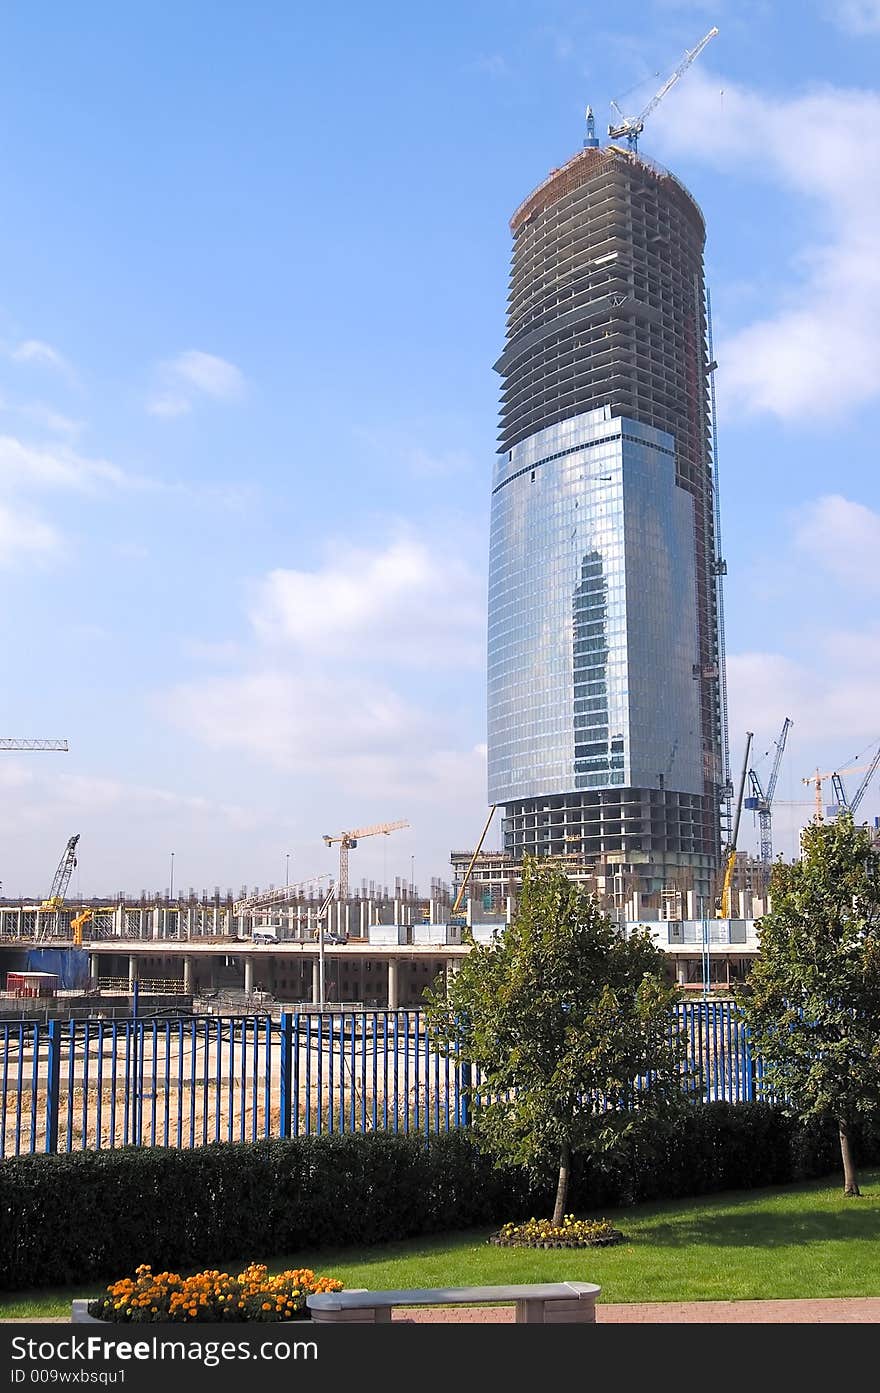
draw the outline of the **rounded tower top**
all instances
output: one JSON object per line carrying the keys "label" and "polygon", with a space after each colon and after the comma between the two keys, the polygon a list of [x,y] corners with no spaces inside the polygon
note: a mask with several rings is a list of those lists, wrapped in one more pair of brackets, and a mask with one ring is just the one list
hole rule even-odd
{"label": "rounded tower top", "polygon": [[517,208],[510,220],[510,228],[515,238],[531,219],[586,183],[597,174],[630,165],[642,175],[655,180],[683,209],[697,223],[701,239],[705,239],[705,221],[701,210],[694,197],[682,182],[663,166],[639,153],[614,144],[601,148],[597,139],[592,142],[588,138],[581,149],[562,166],[552,169],[549,174]]}

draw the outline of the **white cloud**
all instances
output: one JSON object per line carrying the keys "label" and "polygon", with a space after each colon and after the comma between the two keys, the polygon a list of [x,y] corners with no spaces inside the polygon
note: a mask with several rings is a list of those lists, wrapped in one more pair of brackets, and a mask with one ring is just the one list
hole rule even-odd
{"label": "white cloud", "polygon": [[[802,783],[817,767],[823,772],[855,763],[860,751],[873,749],[880,738],[880,628],[871,599],[879,587],[871,566],[880,546],[880,513],[839,495],[826,495],[801,506],[796,512],[788,552],[776,559],[777,586],[772,600],[770,631],[782,635],[793,627],[800,650],[798,657],[764,648],[729,654],[727,662],[732,766],[738,773],[744,730],[755,730],[756,743],[751,762],[765,778],[771,766],[772,748],[786,715],[794,721],[784,761],[785,776],[773,814],[775,840],[787,856],[798,850],[798,830],[811,816],[814,790]],[[875,779],[866,791],[858,816],[871,817],[880,812],[880,790]],[[822,792],[823,805],[832,802],[830,780]],[[855,773],[846,782],[851,795],[859,783]],[[754,751],[768,747],[768,756],[760,763]],[[806,558],[810,588],[803,582]],[[869,616],[860,627],[856,616]]]}
{"label": "white cloud", "polygon": [[404,470],[415,479],[439,479],[472,472],[477,468],[471,452],[461,448],[438,448],[425,446],[424,439],[436,434],[436,427],[426,426],[408,431],[395,428],[381,428],[358,426],[352,431],[360,445],[365,446],[384,465],[392,464],[396,472]]}
{"label": "white cloud", "polygon": [[828,7],[831,17],[846,31],[857,35],[880,34],[880,0],[832,0]]}
{"label": "white cloud", "polygon": [[225,663],[232,661],[242,656],[241,646],[233,640],[212,641],[186,640],[182,643],[182,650],[189,657],[210,662]]}
{"label": "white cloud", "polygon": [[[433,803],[433,811],[451,820],[457,807],[485,805],[485,748],[461,740],[443,681],[451,674],[477,691],[484,650],[484,585],[464,559],[431,547],[406,533],[372,552],[334,543],[327,563],[313,571],[275,570],[259,585],[251,617],[257,648],[207,647],[204,656],[238,660],[235,670],[178,685],[157,699],[166,717],[212,749],[243,751],[265,764],[296,775],[298,785],[346,803],[355,792],[365,806],[378,796],[387,802]],[[437,679],[424,681],[422,670],[438,669]]]}
{"label": "white cloud", "polygon": [[474,70],[496,77],[503,77],[508,75],[510,71],[509,65],[505,57],[500,52],[479,57],[472,65]]}
{"label": "white cloud", "polygon": [[246,385],[244,376],[238,367],[222,358],[199,350],[188,350],[161,365],[160,374],[166,386],[149,401],[147,409],[150,413],[161,417],[172,418],[186,414],[192,410],[195,398],[201,396],[224,402],[238,401],[244,396]]}
{"label": "white cloud", "polygon": [[[769,731],[777,734],[786,715],[793,718],[798,745],[809,751],[809,766],[819,760],[825,769],[843,764],[854,748],[880,738],[880,713],[875,695],[880,687],[880,628],[869,632],[818,631],[809,659],[795,660],[775,652],[753,651],[729,655],[727,662],[731,743],[740,739],[742,731],[758,727],[762,739]],[[798,771],[799,776],[809,773],[809,767]]]}
{"label": "white cloud", "polygon": [[874,366],[880,355],[880,266],[875,251],[880,205],[880,150],[876,142],[853,139],[853,132],[875,129],[880,121],[880,96],[874,93],[826,87],[797,97],[766,96],[703,72],[692,71],[652,117],[652,132],[670,158],[704,159],[727,171],[740,171],[752,179],[776,182],[792,199],[813,204],[813,240],[792,248],[792,279],[768,314],[718,344],[720,402],[725,411],[771,412],[784,419],[830,418],[877,396],[880,382]]}
{"label": "white cloud", "polygon": [[38,447],[28,445],[14,437],[6,435],[0,437],[0,483],[6,488],[17,487],[59,487],[86,491],[102,483],[117,485],[136,482],[117,467],[104,460],[90,459],[64,446]]}
{"label": "white cloud", "polygon": [[168,718],[215,749],[242,750],[277,768],[292,772],[305,781],[317,778],[330,787],[361,795],[452,800],[466,794],[469,801],[485,797],[485,746],[475,746],[471,751],[446,748],[443,723],[404,699],[388,685],[364,676],[294,674],[272,668],[241,675],[181,684],[160,699]]}
{"label": "white cloud", "polygon": [[178,394],[167,393],[155,397],[150,400],[147,408],[150,414],[171,419],[187,414],[192,410],[192,402],[187,398]]}
{"label": "white cloud", "polygon": [[83,422],[69,417],[41,403],[32,403],[24,405],[21,409],[21,414],[25,416],[53,434],[68,436],[74,436],[80,433],[83,427]]}
{"label": "white cloud", "polygon": [[48,557],[59,550],[61,545],[61,535],[48,523],[28,512],[0,502],[0,567],[9,567],[24,558]]}
{"label": "white cloud", "polygon": [[795,538],[796,546],[819,563],[836,579],[854,584],[862,593],[875,592],[880,588],[880,573],[875,562],[880,553],[880,513],[840,495],[827,495],[803,507],[797,516]]}
{"label": "white cloud", "polygon": [[360,656],[407,666],[424,667],[458,665],[478,668],[484,659],[485,583],[480,574],[467,562],[438,547],[405,535],[376,552],[335,544],[336,557],[314,572],[276,569],[261,583],[251,617],[257,634],[267,642],[291,645],[324,658]]}
{"label": "white cloud", "polygon": [[61,353],[49,344],[37,339],[29,339],[21,342],[10,352],[10,356],[14,361],[43,364],[53,367],[68,376],[72,376],[72,369]]}

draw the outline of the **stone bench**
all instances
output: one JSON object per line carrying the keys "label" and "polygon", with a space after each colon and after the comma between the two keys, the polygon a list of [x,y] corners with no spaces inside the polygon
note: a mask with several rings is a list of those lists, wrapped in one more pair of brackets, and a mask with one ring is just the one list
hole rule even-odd
{"label": "stone bench", "polygon": [[394,1308],[415,1306],[486,1305],[516,1304],[516,1323],[548,1324],[553,1323],[595,1323],[596,1300],[601,1288],[593,1284],[564,1282],[524,1285],[388,1290],[344,1290],[339,1292],[311,1294],[306,1299],[313,1323],[390,1323]]}

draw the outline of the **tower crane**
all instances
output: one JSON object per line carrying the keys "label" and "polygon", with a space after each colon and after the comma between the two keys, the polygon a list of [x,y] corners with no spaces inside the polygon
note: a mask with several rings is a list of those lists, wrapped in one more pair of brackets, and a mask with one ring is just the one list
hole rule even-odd
{"label": "tower crane", "polygon": [[341,902],[348,898],[349,881],[348,874],[348,852],[356,846],[359,839],[370,835],[381,834],[389,835],[391,831],[410,826],[406,819],[375,825],[334,835],[323,834],[323,840],[328,847],[338,842],[340,847],[338,890],[338,897]]}
{"label": "tower crane", "polygon": [[725,851],[726,861],[721,894],[716,911],[716,918],[729,918],[730,902],[730,888],[736,860],[736,844],[743,801],[743,797],[753,732],[746,732],[746,745],[738,792],[735,812],[730,841]]}
{"label": "tower crane", "polygon": [[637,152],[638,138],[644,128],[644,122],[671,88],[675,84],[712,38],[720,31],[714,26],[692,50],[686,52],[679,64],[640,114],[635,117],[626,117],[614,100],[611,104],[620,119],[617,125],[608,124],[608,135],[613,139],[626,138],[630,151]]}
{"label": "tower crane", "polygon": [[67,752],[69,747],[66,739],[34,739],[0,738],[0,750],[27,751],[53,750]]}
{"label": "tower crane", "polygon": [[[821,823],[824,819],[822,797],[822,780],[831,779],[840,805],[846,810],[854,811],[861,799],[879,760],[876,755],[869,765],[854,763],[832,771],[820,772],[818,769],[812,774],[801,779],[805,785],[814,784],[814,820]],[[847,802],[840,775],[844,773],[863,771],[867,769],[867,774],[854,799],[855,807]],[[828,811],[833,815],[836,808]]]}
{"label": "tower crane", "polygon": [[848,811],[855,814],[871,780],[880,763],[880,743],[867,767],[866,771],[857,791],[849,801],[839,771],[835,771],[831,776],[837,802],[833,809],[829,809],[829,814],[841,811]]}
{"label": "tower crane", "polygon": [[749,769],[748,776],[752,794],[745,799],[744,805],[747,810],[757,811],[759,820],[760,858],[765,877],[769,875],[773,856],[771,810],[782,757],[785,747],[788,732],[793,723],[790,717],[785,717],[779,739],[775,742],[776,752],[765,793],[758,775],[754,768]]}

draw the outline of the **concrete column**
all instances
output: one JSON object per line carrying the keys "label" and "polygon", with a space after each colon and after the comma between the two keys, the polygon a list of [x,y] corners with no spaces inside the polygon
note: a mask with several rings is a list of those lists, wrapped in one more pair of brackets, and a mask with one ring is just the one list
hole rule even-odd
{"label": "concrete column", "polygon": [[690,921],[696,920],[696,897],[693,890],[686,890],[686,918]]}
{"label": "concrete column", "polygon": [[388,1009],[397,1009],[399,1004],[398,971],[398,959],[389,956],[388,963]]}
{"label": "concrete column", "polygon": [[138,979],[138,957],[132,953],[129,957],[129,989],[131,990],[134,984]]}
{"label": "concrete column", "polygon": [[254,985],[253,964],[253,960],[251,956],[245,956],[244,961],[244,991],[249,996],[253,993]]}
{"label": "concrete column", "polygon": [[183,985],[185,993],[190,994],[193,988],[193,961],[192,957],[187,955],[183,959]]}
{"label": "concrete column", "polygon": [[316,955],[311,961],[312,975],[312,1002],[316,1005],[320,1004],[320,984],[319,961]]}
{"label": "concrete column", "polygon": [[114,935],[120,939],[124,937],[124,930],[125,926],[124,915],[125,913],[123,905],[119,905],[114,909],[113,916],[113,929]]}
{"label": "concrete column", "polygon": [[99,956],[92,952],[89,956],[89,972],[90,986],[97,987],[99,972]]}
{"label": "concrete column", "polygon": [[678,959],[675,964],[676,978],[677,984],[681,986],[685,985],[687,981],[687,977],[686,966],[684,960]]}

